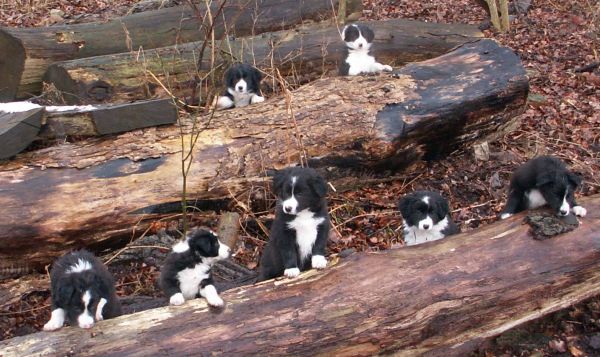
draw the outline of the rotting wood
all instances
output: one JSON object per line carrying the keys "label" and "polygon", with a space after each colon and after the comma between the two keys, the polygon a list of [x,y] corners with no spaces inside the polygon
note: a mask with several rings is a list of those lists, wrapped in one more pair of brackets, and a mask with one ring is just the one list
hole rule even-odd
{"label": "rotting wood", "polygon": [[[202,77],[215,68],[220,75],[229,63],[242,60],[253,64],[271,74],[274,67],[292,82],[304,82],[318,78],[329,71],[337,74],[338,63],[342,60],[344,45],[337,26],[318,24],[302,28],[217,42],[218,53],[216,66],[212,66],[210,58],[205,58],[199,67],[197,64],[202,41],[145,51],[144,55],[126,53],[59,62],[50,66],[44,77],[44,81],[52,84],[61,91],[68,104],[91,104],[107,102],[121,102],[166,96],[163,85],[167,85],[171,92],[181,98],[191,96],[199,87],[204,101],[211,83],[205,82],[198,84],[192,79]],[[376,39],[371,53],[381,62],[398,66],[410,62],[426,60],[444,54],[459,45],[483,37],[482,33],[473,25],[429,23],[411,20],[398,19],[393,20],[365,22],[374,30]],[[269,78],[268,85],[276,86]]]}
{"label": "rotting wood", "polygon": [[510,329],[600,294],[600,195],[579,199],[589,211],[576,230],[542,241],[533,239],[524,220],[525,212],[478,229],[426,244],[381,252],[354,254],[319,272],[312,269],[293,280],[274,280],[234,289],[221,294],[226,303],[225,311],[218,313],[210,310],[203,299],[192,300],[181,306],[159,308],[100,322],[90,332],[75,328],[64,328],[56,332],[42,332],[0,342],[0,354],[4,357],[28,355],[98,355],[107,356],[167,354],[171,356],[186,356],[202,352],[226,355],[363,356],[393,353],[398,356],[466,356],[488,340]]}
{"label": "rotting wood", "polygon": [[[285,98],[273,98],[259,105],[217,112],[207,127],[208,116],[198,116],[199,127],[204,127],[194,150],[194,158],[188,177],[188,196],[190,200],[222,200],[235,196],[242,200],[250,198],[270,180],[265,174],[266,170],[298,163],[302,157],[329,176],[334,168],[358,168],[362,170],[398,170],[418,160],[440,158],[448,153],[504,132],[517,122],[517,117],[524,109],[528,91],[528,80],[518,57],[509,49],[487,39],[466,44],[447,54],[431,60],[411,64],[390,75],[328,78],[315,81],[292,92],[290,104],[295,117],[291,119]],[[170,203],[179,208],[181,188],[181,140],[179,127],[161,127],[135,131],[108,138],[93,138],[18,155],[16,159],[0,165],[0,187],[4,188],[0,201],[4,213],[0,217],[0,267],[14,267],[26,261],[32,268],[40,268],[64,252],[78,246],[96,249],[118,246],[131,239],[132,226],[141,231],[153,216],[154,208]],[[189,125],[182,140],[189,142]]]}
{"label": "rotting wood", "polygon": [[27,111],[12,113],[7,113],[0,111],[0,160],[9,158],[20,152],[32,143],[36,138],[41,126],[42,119],[44,112],[44,108],[36,108]]}
{"label": "rotting wood", "polygon": [[[48,66],[53,62],[102,55],[162,47],[186,42],[204,40],[206,33],[192,9],[187,6],[180,6],[139,13],[105,22],[64,25],[36,28],[0,28],[0,53],[9,55],[0,57],[0,102],[11,101],[16,98],[21,99],[39,93],[42,88],[42,78]],[[338,0],[227,0],[222,13],[215,21],[215,35],[218,40],[225,35],[240,36],[280,30],[293,27],[306,21],[320,21],[333,18],[335,14],[332,10],[332,6],[337,7]],[[362,2],[357,0],[349,0],[347,9],[348,13],[361,12]],[[211,13],[215,15],[217,8],[221,5],[221,1],[212,1]],[[197,5],[203,16],[206,8],[204,1],[200,1]]]}

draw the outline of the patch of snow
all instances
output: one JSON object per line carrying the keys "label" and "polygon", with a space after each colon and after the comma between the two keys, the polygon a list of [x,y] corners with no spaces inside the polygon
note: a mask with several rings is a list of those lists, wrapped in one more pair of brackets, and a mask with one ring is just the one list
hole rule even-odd
{"label": "patch of snow", "polygon": [[94,110],[95,108],[94,106],[90,105],[85,105],[83,106],[47,106],[45,107],[46,111],[51,112],[59,112],[76,110],[79,111],[85,111]]}
{"label": "patch of snow", "polygon": [[38,108],[42,107],[41,106],[37,104],[31,102],[25,101],[19,101],[21,102],[16,102],[0,103],[0,112],[11,113],[23,112]]}

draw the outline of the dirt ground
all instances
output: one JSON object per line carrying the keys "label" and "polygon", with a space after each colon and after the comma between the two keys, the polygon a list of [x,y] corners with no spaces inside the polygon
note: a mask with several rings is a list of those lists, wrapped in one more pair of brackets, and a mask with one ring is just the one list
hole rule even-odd
{"label": "dirt ground", "polygon": [[[584,196],[600,193],[600,76],[598,47],[600,32],[600,2],[592,0],[559,1],[535,0],[527,13],[516,15],[508,33],[502,34],[488,28],[484,34],[513,49],[521,58],[529,76],[531,88],[530,101],[517,129],[490,145],[490,159],[486,161],[475,160],[472,150],[457,152],[440,161],[419,164],[389,180],[356,191],[330,195],[331,217],[335,232],[328,247],[331,254],[347,249],[362,251],[402,247],[401,221],[396,209],[397,200],[404,194],[416,189],[437,190],[448,198],[452,206],[454,218],[465,232],[496,220],[505,199],[510,175],[518,165],[537,155],[552,154],[561,158],[585,180],[577,195]],[[473,355],[481,356],[600,356],[600,296],[505,333]],[[38,26],[49,24],[48,14],[51,9],[61,9],[65,14],[60,22],[97,21],[127,13],[135,1],[128,0],[110,1],[18,1],[22,6],[9,6],[7,1],[0,0],[0,24],[10,26]],[[487,17],[485,11],[469,0],[366,0],[362,19],[410,18],[424,21],[481,24]],[[48,290],[39,289],[14,303],[0,307],[0,340],[40,330],[50,314]],[[155,285],[159,269],[149,262],[131,262],[109,266],[117,276],[119,295],[124,296],[161,296]],[[267,237],[252,217],[267,223],[273,216],[263,206],[252,213],[241,212],[246,220],[235,256],[236,262],[254,270]],[[216,218],[213,213],[196,216],[199,223],[215,226]]]}

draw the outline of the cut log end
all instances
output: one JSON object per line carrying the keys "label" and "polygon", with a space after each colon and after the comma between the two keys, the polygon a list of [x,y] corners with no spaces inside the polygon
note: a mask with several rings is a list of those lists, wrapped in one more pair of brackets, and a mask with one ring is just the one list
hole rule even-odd
{"label": "cut log end", "polygon": [[0,102],[8,102],[13,100],[17,93],[22,74],[24,70],[25,54],[25,49],[21,41],[4,30],[5,29],[0,28],[0,47],[2,50],[2,55],[0,55]]}

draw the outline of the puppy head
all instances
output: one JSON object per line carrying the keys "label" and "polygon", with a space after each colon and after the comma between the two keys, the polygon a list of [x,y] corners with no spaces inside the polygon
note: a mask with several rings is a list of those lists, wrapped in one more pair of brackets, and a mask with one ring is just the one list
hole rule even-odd
{"label": "puppy head", "polygon": [[220,242],[217,235],[209,229],[198,229],[190,233],[186,243],[189,245],[189,249],[192,251],[198,256],[202,258],[210,258],[225,259],[229,256],[230,248],[226,245]]}
{"label": "puppy head", "polygon": [[322,204],[324,198],[327,193],[327,182],[312,168],[290,167],[283,170],[278,171],[273,178],[273,191],[281,203],[282,210],[286,214],[295,215],[306,209],[317,210]]}
{"label": "puppy head", "polygon": [[368,51],[370,48],[374,39],[374,34],[372,30],[368,27],[364,25],[352,24],[344,27],[342,34],[343,39],[347,47],[352,50],[361,50]]}
{"label": "puppy head", "polygon": [[62,307],[65,311],[66,319],[71,326],[78,326],[82,328],[90,328],[94,326],[98,306],[102,296],[107,296],[107,293],[102,291],[106,290],[98,276],[92,270],[88,270],[78,273],[68,273],[61,281],[58,291],[56,305]]}
{"label": "puppy head", "polygon": [[428,191],[417,191],[405,196],[400,200],[398,205],[402,215],[406,223],[409,227],[415,227],[422,230],[429,230],[448,215],[449,211],[449,207],[447,202],[442,196],[437,193]]}
{"label": "puppy head", "polygon": [[577,188],[581,183],[581,178],[567,170],[562,170],[555,172],[549,171],[538,174],[536,178],[536,187],[541,193],[547,203],[558,215],[565,216],[569,214],[571,209],[567,199],[568,195],[572,195]]}
{"label": "puppy head", "polygon": [[224,73],[224,80],[227,88],[237,93],[243,94],[250,93],[254,93],[258,92],[260,83],[262,79],[262,74],[257,69],[250,65],[243,63],[238,63],[233,65]]}

